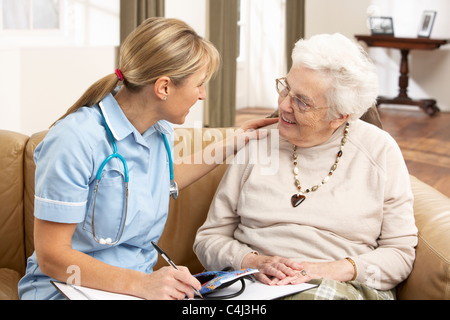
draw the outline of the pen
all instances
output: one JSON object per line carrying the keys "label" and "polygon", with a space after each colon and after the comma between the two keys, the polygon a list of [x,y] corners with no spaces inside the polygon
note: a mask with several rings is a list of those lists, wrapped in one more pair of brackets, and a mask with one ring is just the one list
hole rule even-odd
{"label": "pen", "polygon": [[[151,241],[152,244],[157,251],[166,261],[166,262],[174,268],[178,270],[177,266],[174,263],[170,258],[155,242]],[[202,298],[204,298],[203,297],[197,289],[193,288],[196,294]]]}

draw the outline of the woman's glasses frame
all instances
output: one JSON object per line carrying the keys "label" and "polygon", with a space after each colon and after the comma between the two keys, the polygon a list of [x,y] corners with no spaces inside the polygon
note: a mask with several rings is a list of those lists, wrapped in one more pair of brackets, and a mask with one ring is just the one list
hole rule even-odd
{"label": "woman's glasses frame", "polygon": [[316,109],[327,109],[314,106],[304,101],[305,100],[292,93],[287,81],[286,77],[283,77],[281,78],[276,79],[276,89],[278,93],[283,99],[287,97],[289,95],[291,98],[291,105],[299,112],[303,113],[307,112],[311,110],[311,108]]}

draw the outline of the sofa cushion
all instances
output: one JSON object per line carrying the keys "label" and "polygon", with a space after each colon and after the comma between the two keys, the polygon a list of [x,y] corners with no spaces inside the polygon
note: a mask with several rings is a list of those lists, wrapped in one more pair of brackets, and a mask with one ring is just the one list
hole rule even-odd
{"label": "sofa cushion", "polygon": [[[166,251],[175,263],[188,267],[192,274],[198,273],[204,270],[204,269],[193,250],[193,246],[197,231],[206,219],[210,204],[227,166],[225,164],[216,168],[198,181],[186,188],[180,191],[180,197],[176,200],[170,199],[169,212],[169,216],[159,243],[162,248]],[[155,270],[167,265],[163,258],[158,260]]]}
{"label": "sofa cushion", "polygon": [[19,300],[18,293],[18,286],[17,286],[21,276],[18,272],[11,269],[3,268],[0,271],[0,300]]}
{"label": "sofa cushion", "polygon": [[28,140],[27,136],[18,133],[2,130],[0,130],[0,165],[1,169],[0,186],[0,268],[8,268],[23,274],[25,270],[25,261],[23,217],[23,159],[25,146]]}
{"label": "sofa cushion", "polygon": [[418,244],[416,251],[416,257],[412,272],[408,279],[398,287],[398,299],[431,300],[450,300],[450,199],[435,189],[412,176],[411,181],[414,197],[414,212],[417,226],[419,230]]}
{"label": "sofa cushion", "polygon": [[[188,267],[192,274],[200,272],[204,269],[193,250],[193,245],[198,228],[203,224],[206,219],[210,204],[214,196],[216,190],[227,168],[227,164],[221,164],[196,182],[180,191],[180,194],[177,200],[170,199],[169,210],[169,216],[159,243],[164,249],[175,263]],[[235,131],[232,129],[205,129],[183,129],[177,128],[175,131],[174,161],[178,161],[189,152],[194,152],[194,146],[197,148],[203,148],[209,144],[220,140]],[[163,259],[159,259],[154,269],[156,270],[168,264]]]}

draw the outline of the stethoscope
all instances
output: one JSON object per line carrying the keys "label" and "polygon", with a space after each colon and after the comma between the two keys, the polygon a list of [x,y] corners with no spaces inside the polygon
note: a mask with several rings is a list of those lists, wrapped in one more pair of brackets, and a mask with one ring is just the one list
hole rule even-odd
{"label": "stethoscope", "polygon": [[[124,229],[127,215],[128,205],[128,197],[129,191],[128,187],[129,181],[129,173],[127,163],[123,156],[118,153],[117,146],[111,131],[101,110],[100,111],[109,138],[113,147],[113,153],[103,161],[96,175],[96,183],[94,195],[92,214],[92,231],[94,239],[96,242],[102,245],[108,245],[112,246],[118,243],[122,236]],[[102,179],[102,173],[107,163],[114,158],[118,159],[122,162],[124,170],[125,201],[122,217],[121,228],[117,238],[114,242],[111,238],[97,238],[95,231],[95,207],[96,199],[101,179]],[[168,156],[170,172],[170,186],[169,190],[170,194],[174,199],[178,199],[178,186],[174,180],[173,167],[173,162],[171,154],[169,142],[165,134],[161,133]]]}

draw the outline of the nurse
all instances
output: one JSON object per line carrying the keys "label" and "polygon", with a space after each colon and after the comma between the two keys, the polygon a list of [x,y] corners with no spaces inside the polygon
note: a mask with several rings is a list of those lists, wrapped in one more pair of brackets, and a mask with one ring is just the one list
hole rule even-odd
{"label": "nurse", "polygon": [[[219,54],[212,44],[199,36],[185,23],[174,19],[150,18],[127,37],[120,50],[119,69],[93,84],[84,94],[51,129],[35,152],[36,171],[35,194],[35,252],[28,260],[26,274],[19,283],[19,295],[21,299],[63,299],[62,295],[50,284],[51,279],[67,282],[74,282],[83,286],[150,299],[181,299],[194,296],[194,289],[200,289],[200,284],[185,267],[165,267],[153,272],[158,255],[150,242],[157,242],[162,233],[168,213],[170,181],[170,154],[173,148],[173,124],[182,124],[191,107],[199,100],[206,99],[205,84],[219,68]],[[190,165],[184,161],[174,166],[174,176],[181,190],[210,171],[217,165]],[[248,124],[244,129],[253,129],[273,123],[277,119],[266,119]],[[104,163],[113,152],[121,154]],[[223,145],[223,157],[231,149]],[[102,176],[96,192],[98,172]],[[169,149],[163,140],[165,136],[170,143]],[[118,84],[122,84],[119,90],[115,90]]]}

